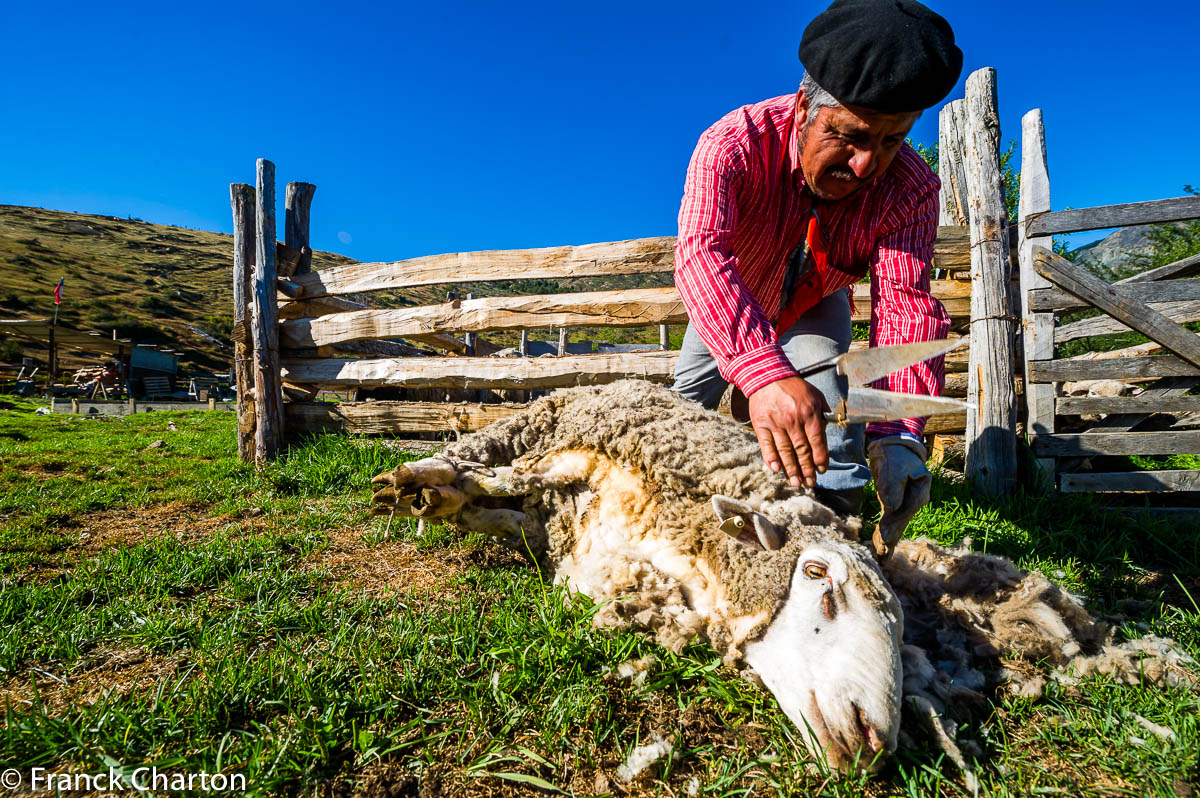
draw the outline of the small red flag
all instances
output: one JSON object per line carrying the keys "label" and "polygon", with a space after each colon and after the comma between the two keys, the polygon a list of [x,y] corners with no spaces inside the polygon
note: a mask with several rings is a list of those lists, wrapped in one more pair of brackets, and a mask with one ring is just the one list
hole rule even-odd
{"label": "small red flag", "polygon": [[65,278],[61,278],[54,290],[54,303],[57,305],[61,304],[62,298],[62,292]]}

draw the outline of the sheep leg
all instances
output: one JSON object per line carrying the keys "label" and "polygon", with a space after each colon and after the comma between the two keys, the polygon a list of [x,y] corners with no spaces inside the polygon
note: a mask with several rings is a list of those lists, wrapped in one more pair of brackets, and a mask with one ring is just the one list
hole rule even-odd
{"label": "sheep leg", "polygon": [[395,513],[429,519],[453,517],[473,498],[483,496],[519,496],[525,493],[514,478],[512,467],[489,468],[480,464],[441,455],[401,464],[391,471],[376,476],[371,483],[378,488],[373,496],[374,510],[378,515]]}

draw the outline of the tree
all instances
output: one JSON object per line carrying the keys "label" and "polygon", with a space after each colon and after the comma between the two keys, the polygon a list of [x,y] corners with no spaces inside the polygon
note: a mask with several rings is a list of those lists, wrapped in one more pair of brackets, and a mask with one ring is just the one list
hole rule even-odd
{"label": "tree", "polygon": [[[1150,248],[1149,253],[1133,256],[1132,261],[1136,269],[1135,273],[1166,265],[1196,254],[1200,254],[1200,219],[1179,223],[1155,225],[1146,230]],[[1184,185],[1184,191],[1191,196],[1200,196],[1200,191],[1191,185]]]}

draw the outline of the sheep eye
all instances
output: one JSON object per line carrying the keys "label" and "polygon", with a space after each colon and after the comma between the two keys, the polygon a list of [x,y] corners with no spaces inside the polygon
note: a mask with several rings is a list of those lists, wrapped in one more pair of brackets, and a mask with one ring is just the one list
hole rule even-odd
{"label": "sheep eye", "polygon": [[824,579],[828,570],[825,565],[817,562],[808,562],[803,565],[803,572],[808,578],[816,580]]}

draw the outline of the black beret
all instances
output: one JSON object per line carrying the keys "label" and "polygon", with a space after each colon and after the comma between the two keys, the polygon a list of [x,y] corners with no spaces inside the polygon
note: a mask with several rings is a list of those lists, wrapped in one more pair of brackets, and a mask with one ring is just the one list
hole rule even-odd
{"label": "black beret", "polygon": [[963,55],[955,44],[953,31],[946,19],[914,0],[836,0],[829,8],[814,19],[805,30],[799,49],[799,59],[813,79],[841,103],[889,113],[919,111],[936,105],[952,90],[961,72]]}

